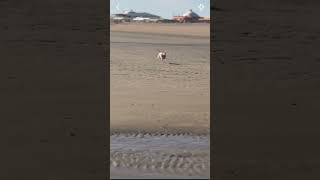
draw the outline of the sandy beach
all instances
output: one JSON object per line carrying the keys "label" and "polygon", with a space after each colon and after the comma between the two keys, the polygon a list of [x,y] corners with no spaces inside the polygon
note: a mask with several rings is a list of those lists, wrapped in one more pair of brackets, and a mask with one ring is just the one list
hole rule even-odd
{"label": "sandy beach", "polygon": [[[112,154],[119,153],[119,150],[112,149],[120,141],[113,137],[125,134],[129,137],[140,137],[137,144],[144,143],[145,135],[155,138],[171,136],[180,136],[172,145],[165,149],[147,149],[149,143],[145,143],[145,153],[149,152],[149,157],[155,161],[161,159],[161,153],[168,153],[173,157],[179,157],[169,165],[163,168],[172,168],[175,175],[179,177],[177,171],[181,170],[181,177],[186,178],[191,176],[209,177],[209,166],[210,100],[210,29],[209,24],[112,24],[110,28],[110,48],[111,100],[111,162],[110,167],[120,166],[122,160],[116,161],[116,156]],[[201,136],[206,136],[205,144],[207,148],[201,151],[197,149],[197,144],[184,150],[195,154],[202,152],[206,154],[196,161],[195,155],[190,157],[190,162],[186,160],[182,162],[186,157],[181,157],[181,149],[174,149],[174,145],[183,144],[181,140]],[[180,158],[182,164],[192,165],[201,160],[199,172],[192,167],[182,169],[176,168]],[[158,49],[167,51],[167,62],[163,63],[156,58]],[[167,138],[162,138],[157,146],[162,147],[169,143]],[[111,177],[116,174],[117,169],[111,169]],[[168,173],[160,173],[165,176],[155,176],[166,178]],[[136,163],[133,163],[127,167],[134,167]],[[152,166],[150,163],[150,168],[146,168],[148,173]],[[161,165],[155,170],[161,169]],[[190,139],[189,143],[195,141]],[[160,153],[151,153],[155,151]]]}
{"label": "sandy beach", "polygon": [[[135,25],[126,24],[124,25],[111,25],[111,33],[110,37],[111,49],[111,96],[111,131],[122,129],[138,129],[148,131],[152,129],[157,131],[161,128],[174,129],[185,129],[208,133],[210,104],[209,99],[210,74],[209,59],[210,55],[209,32],[209,25],[165,25],[160,24],[152,25],[155,29],[146,32],[151,25]],[[156,58],[157,53],[157,49],[165,50],[168,55],[167,63],[163,63]],[[186,29],[183,36],[178,35],[181,28]]]}

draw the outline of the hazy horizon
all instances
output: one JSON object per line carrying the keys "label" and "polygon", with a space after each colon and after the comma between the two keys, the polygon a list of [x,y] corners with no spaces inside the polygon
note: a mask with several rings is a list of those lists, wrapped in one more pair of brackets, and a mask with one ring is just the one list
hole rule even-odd
{"label": "hazy horizon", "polygon": [[[211,17],[210,16],[210,0],[111,0],[110,3],[110,14],[120,13],[124,11],[131,10],[138,12],[145,12],[157,15],[162,17],[163,18],[171,19],[173,15],[174,16],[177,15],[181,15],[191,9],[196,13],[201,16]],[[200,9],[198,5],[203,4],[203,9]]]}

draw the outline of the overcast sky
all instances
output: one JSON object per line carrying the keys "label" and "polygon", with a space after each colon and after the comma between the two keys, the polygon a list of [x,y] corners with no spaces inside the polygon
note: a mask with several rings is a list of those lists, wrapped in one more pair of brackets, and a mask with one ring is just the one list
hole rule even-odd
{"label": "overcast sky", "polygon": [[[110,3],[110,13],[112,14],[116,13],[120,13],[126,10],[131,10],[131,9],[137,12],[146,12],[161,16],[163,18],[167,18],[171,19],[173,15],[181,15],[191,9],[199,15],[202,16],[210,16],[210,0],[111,0]],[[200,3],[204,5],[202,10],[201,11],[199,7]],[[118,4],[118,9],[117,7]]]}

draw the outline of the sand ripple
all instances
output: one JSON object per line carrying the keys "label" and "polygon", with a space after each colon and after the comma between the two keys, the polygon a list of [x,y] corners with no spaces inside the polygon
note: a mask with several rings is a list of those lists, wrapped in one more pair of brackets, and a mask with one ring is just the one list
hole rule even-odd
{"label": "sand ripple", "polygon": [[157,176],[162,177],[172,174],[174,176],[188,176],[209,177],[210,171],[210,159],[209,136],[174,136],[168,135],[164,136],[142,135],[136,135],[132,136],[124,135],[115,135],[111,137],[110,163],[111,171],[111,176],[116,169],[126,168],[135,170],[134,171],[133,175],[138,172],[143,174],[157,173]]}

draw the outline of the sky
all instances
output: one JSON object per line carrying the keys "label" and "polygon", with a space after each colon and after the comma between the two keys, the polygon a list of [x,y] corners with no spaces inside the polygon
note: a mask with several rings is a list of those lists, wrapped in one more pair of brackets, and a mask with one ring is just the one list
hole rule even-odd
{"label": "sky", "polygon": [[[131,10],[138,12],[146,12],[157,15],[161,16],[163,18],[171,19],[173,15],[174,16],[177,15],[181,15],[191,9],[200,16],[205,16],[209,17],[210,15],[210,0],[111,0],[110,3],[110,14],[118,13],[122,13],[124,11],[133,9]],[[203,4],[204,9],[200,9],[198,5]]]}

